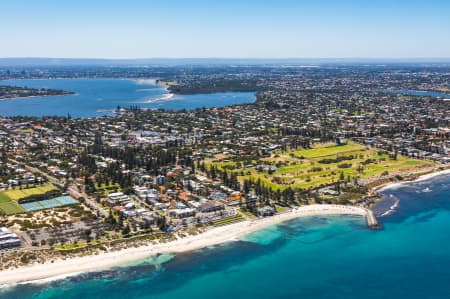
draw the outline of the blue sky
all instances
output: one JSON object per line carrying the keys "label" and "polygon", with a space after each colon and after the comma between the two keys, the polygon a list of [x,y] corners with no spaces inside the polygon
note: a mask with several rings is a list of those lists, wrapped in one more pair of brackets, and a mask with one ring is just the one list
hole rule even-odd
{"label": "blue sky", "polygon": [[74,57],[85,58],[220,57],[263,58],[317,58],[340,57],[393,58],[450,57],[450,1],[426,0],[295,0],[193,0],[117,0],[1,0],[0,5],[0,57]]}

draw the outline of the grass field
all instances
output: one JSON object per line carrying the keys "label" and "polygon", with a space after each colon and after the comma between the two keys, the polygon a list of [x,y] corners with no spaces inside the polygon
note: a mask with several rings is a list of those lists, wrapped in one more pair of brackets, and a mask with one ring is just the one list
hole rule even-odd
{"label": "grass field", "polygon": [[10,215],[17,214],[25,212],[25,208],[24,210],[17,202],[13,201],[2,194],[4,192],[0,193],[0,208],[1,212],[7,215]]}
{"label": "grass field", "polygon": [[[417,170],[417,169],[434,165],[434,163],[429,161],[412,159],[398,155],[396,159],[391,159],[388,154],[377,149],[370,148],[351,142],[347,143],[349,144],[338,146],[328,143],[317,145],[310,149],[299,150],[284,152],[276,152],[267,158],[263,158],[259,161],[254,161],[254,163],[273,165],[277,166],[276,171],[270,174],[266,172],[260,172],[253,168],[237,168],[231,171],[237,172],[239,180],[250,179],[256,180],[260,179],[262,183],[274,189],[284,189],[288,187],[304,189],[318,187],[338,181],[343,175],[345,180],[364,179]],[[214,165],[220,169],[236,165],[236,162],[222,162],[215,160],[207,161],[207,165]]]}
{"label": "grass field", "polygon": [[26,212],[26,210],[18,204],[19,200],[28,196],[33,195],[43,194],[47,192],[52,190],[56,190],[57,188],[50,184],[44,184],[44,185],[27,189],[19,190],[20,189],[15,190],[11,190],[0,192],[0,209],[3,213],[7,215],[11,215]]}
{"label": "grass field", "polygon": [[222,226],[234,223],[240,222],[245,220],[242,215],[237,214],[239,215],[230,216],[222,218],[213,222],[214,225],[217,226]]}
{"label": "grass field", "polygon": [[322,157],[326,157],[338,154],[348,154],[354,152],[358,152],[365,149],[364,147],[358,144],[351,143],[344,145],[338,146],[331,144],[326,143],[318,145],[311,149],[306,149],[292,152],[295,156],[300,157],[311,159],[316,159]]}
{"label": "grass field", "polygon": [[121,188],[119,184],[114,184],[110,183],[108,186],[105,184],[101,184],[101,186],[95,185],[95,190],[103,196],[107,196],[111,193],[116,192],[121,192]]}
{"label": "grass field", "polygon": [[40,186],[26,189],[19,190],[19,189],[14,190],[10,190],[3,192],[0,193],[1,194],[3,194],[8,198],[15,201],[19,201],[21,199],[32,195],[36,195],[43,194],[49,191],[53,190],[57,190],[58,189],[54,186],[50,184],[45,184]]}

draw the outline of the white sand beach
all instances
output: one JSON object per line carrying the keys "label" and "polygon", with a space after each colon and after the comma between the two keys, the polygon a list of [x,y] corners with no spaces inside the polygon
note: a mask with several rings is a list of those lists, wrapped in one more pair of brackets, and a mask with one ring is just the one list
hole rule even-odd
{"label": "white sand beach", "polygon": [[155,85],[156,83],[156,79],[137,79],[134,81],[138,84],[143,85]]}
{"label": "white sand beach", "polygon": [[162,97],[157,100],[159,101],[167,101],[172,99],[175,95],[172,93],[168,93],[166,94]]}
{"label": "white sand beach", "polygon": [[445,169],[447,170],[438,171],[440,172],[435,172],[421,176],[415,180],[413,181],[416,182],[427,180],[437,176],[445,175],[450,174],[450,169]]}
{"label": "white sand beach", "polygon": [[155,98],[147,99],[141,102],[144,103],[157,103],[161,102],[168,101],[174,98],[175,94],[169,93],[166,94],[159,98]]}
{"label": "white sand beach", "polygon": [[434,172],[428,174],[422,175],[417,178],[413,180],[404,181],[392,183],[389,183],[384,185],[378,186],[378,187],[374,189],[379,192],[381,192],[388,189],[394,189],[414,182],[418,182],[428,180],[434,177],[444,175],[450,174],[450,169],[445,169],[445,170]]}
{"label": "white sand beach", "polygon": [[301,217],[321,215],[358,215],[364,217],[368,216],[368,210],[359,207],[336,205],[310,205],[293,209],[292,211],[265,218],[245,221],[225,226],[212,228],[201,234],[189,236],[171,242],[126,249],[119,251],[110,252],[64,260],[49,261],[48,263],[32,265],[29,266],[0,272],[0,285],[6,285],[24,282],[28,282],[58,277],[60,278],[81,273],[98,271],[138,261],[160,253],[177,253],[190,251],[231,241],[237,240],[241,237],[266,227],[280,223],[289,220]]}

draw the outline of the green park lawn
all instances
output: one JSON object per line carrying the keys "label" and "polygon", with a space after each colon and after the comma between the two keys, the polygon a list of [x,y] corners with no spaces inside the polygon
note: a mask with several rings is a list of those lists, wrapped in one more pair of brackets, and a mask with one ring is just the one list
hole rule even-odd
{"label": "green park lawn", "polygon": [[303,157],[308,159],[315,158],[325,157],[334,155],[339,154],[348,154],[357,151],[362,151],[366,148],[361,145],[353,143],[349,143],[345,145],[337,146],[333,144],[326,143],[318,145],[314,148],[310,149],[305,149],[296,151],[292,151],[293,154],[298,157]]}
{"label": "green park lawn", "polygon": [[121,192],[121,188],[119,184],[115,184],[109,183],[111,184],[107,185],[103,183],[99,187],[96,183],[95,188],[96,192],[100,193],[103,196],[107,196],[111,193],[116,192]]}
{"label": "green park lawn", "polygon": [[16,202],[12,200],[7,197],[1,191],[0,196],[0,210],[1,214],[10,215],[17,214],[25,212],[25,210]]}
{"label": "green park lawn", "polygon": [[10,190],[2,192],[0,194],[3,194],[8,198],[15,201],[18,201],[23,198],[33,195],[37,195],[44,194],[49,191],[53,190],[57,190],[58,189],[54,186],[50,184],[45,184],[40,186],[19,190],[21,189]]}
{"label": "green park lawn", "polygon": [[[285,152],[275,152],[271,157],[261,159],[261,162],[271,164],[280,164],[275,172],[270,174],[266,172],[259,172],[255,169],[237,169],[233,170],[238,174],[240,180],[249,179],[257,180],[260,179],[262,183],[276,190],[290,187],[303,189],[314,188],[333,183],[341,179],[343,174],[345,180],[364,179],[378,177],[388,174],[393,174],[414,171],[420,168],[433,165],[433,162],[425,160],[418,160],[405,157],[398,155],[396,160],[390,158],[388,154],[382,153],[376,149],[368,148],[362,145],[351,142],[347,143],[349,144],[338,146],[329,143],[317,145],[311,149],[298,150]],[[354,156],[351,159],[333,163],[322,163],[324,159],[335,159],[344,156]],[[236,162],[213,162],[210,164],[221,168]],[[350,166],[342,169],[343,164],[349,164]],[[240,175],[244,171],[244,176]]]}
{"label": "green park lawn", "polygon": [[37,195],[44,194],[49,191],[58,189],[56,187],[50,184],[46,184],[36,187],[31,187],[33,188],[19,190],[19,189],[0,192],[0,212],[7,215],[11,215],[26,212],[24,208],[21,207],[18,203],[20,199],[33,195]]}

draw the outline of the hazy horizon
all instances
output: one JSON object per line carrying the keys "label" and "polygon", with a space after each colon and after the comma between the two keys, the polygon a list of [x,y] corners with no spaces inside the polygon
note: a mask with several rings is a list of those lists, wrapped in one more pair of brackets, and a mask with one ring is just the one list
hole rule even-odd
{"label": "hazy horizon", "polygon": [[450,57],[436,58],[229,58],[225,57],[219,58],[188,58],[144,58],[122,59],[98,58],[59,58],[37,57],[16,57],[0,58],[0,67],[9,67],[20,66],[24,67],[53,66],[115,66],[120,67],[131,66],[135,67],[144,66],[178,66],[187,65],[212,66],[216,65],[257,66],[271,65],[290,66],[303,66],[342,65],[375,65],[416,64],[450,64]]}

